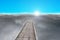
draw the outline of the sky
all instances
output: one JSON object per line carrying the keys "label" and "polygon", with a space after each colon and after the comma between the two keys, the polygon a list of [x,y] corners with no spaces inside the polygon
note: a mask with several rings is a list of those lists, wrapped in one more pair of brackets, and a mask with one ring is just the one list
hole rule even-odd
{"label": "sky", "polygon": [[0,13],[17,13],[24,12],[22,13],[27,12],[33,12],[37,10],[40,12],[45,13],[60,13],[60,0],[0,0]]}

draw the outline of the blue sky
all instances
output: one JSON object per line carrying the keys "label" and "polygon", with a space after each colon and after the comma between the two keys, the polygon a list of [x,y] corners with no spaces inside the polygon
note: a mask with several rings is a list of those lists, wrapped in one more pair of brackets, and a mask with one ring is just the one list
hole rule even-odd
{"label": "blue sky", "polygon": [[43,13],[60,13],[60,0],[0,0],[0,13],[12,13],[25,12],[32,12],[36,10],[38,10]]}

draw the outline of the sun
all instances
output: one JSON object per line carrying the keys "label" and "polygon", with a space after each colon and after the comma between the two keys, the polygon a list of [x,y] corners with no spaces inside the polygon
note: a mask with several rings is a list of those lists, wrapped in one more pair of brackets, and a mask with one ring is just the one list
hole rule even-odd
{"label": "sun", "polygon": [[35,16],[39,16],[40,14],[40,12],[39,11],[35,11],[34,14]]}

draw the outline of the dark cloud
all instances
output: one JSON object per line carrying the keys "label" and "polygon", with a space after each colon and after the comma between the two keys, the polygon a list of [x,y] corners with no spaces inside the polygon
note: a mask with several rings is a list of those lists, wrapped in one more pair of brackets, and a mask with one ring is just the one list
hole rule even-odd
{"label": "dark cloud", "polygon": [[5,16],[0,16],[0,40],[11,40],[15,39],[16,36],[20,30],[20,28],[21,28],[23,23],[27,20],[29,19],[33,19],[34,20],[37,33],[38,40],[60,40],[60,15],[42,15],[38,17],[31,15],[24,15],[16,16],[8,15],[10,16],[7,15],[3,15]]}

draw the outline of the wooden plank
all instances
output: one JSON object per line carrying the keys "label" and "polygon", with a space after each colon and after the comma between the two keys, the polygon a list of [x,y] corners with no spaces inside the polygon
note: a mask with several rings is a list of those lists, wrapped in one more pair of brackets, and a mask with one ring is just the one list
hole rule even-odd
{"label": "wooden plank", "polygon": [[15,40],[36,40],[34,29],[34,26],[32,21],[27,21],[27,22],[24,27],[22,31],[20,32]]}

